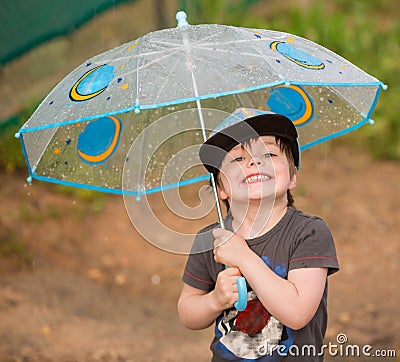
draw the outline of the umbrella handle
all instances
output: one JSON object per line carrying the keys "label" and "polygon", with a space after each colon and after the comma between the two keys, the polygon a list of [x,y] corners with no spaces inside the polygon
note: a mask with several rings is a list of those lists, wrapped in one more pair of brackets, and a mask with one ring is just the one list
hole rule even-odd
{"label": "umbrella handle", "polygon": [[238,287],[238,291],[239,295],[238,299],[239,300],[234,303],[234,307],[239,311],[242,311],[246,309],[247,305],[247,292],[246,279],[243,277],[237,277],[236,282]]}
{"label": "umbrella handle", "polygon": [[[243,277],[237,277],[236,281],[238,288],[238,295],[239,293],[238,300],[234,303],[234,307],[239,311],[242,311],[246,309],[247,305],[247,290],[246,279]],[[226,269],[229,266],[225,266]]]}

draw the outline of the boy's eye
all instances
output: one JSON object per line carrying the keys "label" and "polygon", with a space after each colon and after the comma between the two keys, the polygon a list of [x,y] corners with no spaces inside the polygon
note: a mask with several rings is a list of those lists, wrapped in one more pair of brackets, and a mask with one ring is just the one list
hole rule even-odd
{"label": "boy's eye", "polygon": [[276,154],[272,153],[268,153],[264,154],[265,159],[266,158],[270,158],[276,156]]}
{"label": "boy's eye", "polygon": [[245,160],[245,157],[241,156],[237,156],[239,157],[235,157],[232,161],[233,162],[240,162]]}

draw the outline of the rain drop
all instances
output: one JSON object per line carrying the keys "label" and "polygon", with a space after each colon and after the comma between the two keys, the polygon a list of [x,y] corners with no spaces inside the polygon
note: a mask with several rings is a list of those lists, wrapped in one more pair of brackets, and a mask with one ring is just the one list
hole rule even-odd
{"label": "rain drop", "polygon": [[150,280],[151,282],[151,284],[155,285],[159,285],[161,281],[161,277],[157,274],[153,274],[155,275],[152,275]]}
{"label": "rain drop", "polygon": [[116,284],[119,285],[124,285],[126,282],[126,278],[124,274],[120,273],[116,275],[114,279]]}

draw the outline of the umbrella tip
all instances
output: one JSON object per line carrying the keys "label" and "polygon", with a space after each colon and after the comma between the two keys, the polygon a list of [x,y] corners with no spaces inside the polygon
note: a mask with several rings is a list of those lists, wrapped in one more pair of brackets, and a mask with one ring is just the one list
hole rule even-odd
{"label": "umbrella tip", "polygon": [[16,132],[18,133],[15,133],[14,137],[18,139],[20,138],[20,132]]}
{"label": "umbrella tip", "polygon": [[139,100],[137,97],[135,103],[134,108],[134,112],[135,114],[139,114],[140,112],[140,105]]}
{"label": "umbrella tip", "polygon": [[176,13],[176,17],[177,23],[178,21],[177,27],[183,27],[189,25],[187,21],[187,14],[183,11],[179,11]]}

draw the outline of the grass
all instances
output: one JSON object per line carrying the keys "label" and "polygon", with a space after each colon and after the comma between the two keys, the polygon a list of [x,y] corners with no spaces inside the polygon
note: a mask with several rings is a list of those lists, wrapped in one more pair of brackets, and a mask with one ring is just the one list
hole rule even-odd
{"label": "grass", "polygon": [[19,237],[14,231],[0,237],[0,256],[7,258],[15,258],[19,260],[26,265],[30,265],[32,262],[32,256],[30,251],[25,241]]}
{"label": "grass", "polygon": [[88,212],[96,214],[100,213],[104,209],[107,199],[108,194],[82,189],[58,185],[51,185],[55,190],[56,192],[67,196],[72,199],[76,199],[75,205],[79,205],[76,208],[76,215],[80,218]]}

